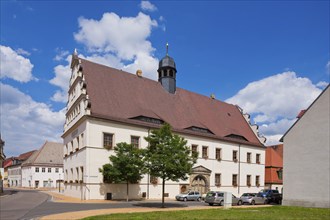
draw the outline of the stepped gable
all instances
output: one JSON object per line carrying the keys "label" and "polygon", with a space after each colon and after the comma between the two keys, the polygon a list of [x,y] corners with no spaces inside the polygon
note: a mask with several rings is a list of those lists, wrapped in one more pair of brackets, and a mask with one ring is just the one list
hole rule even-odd
{"label": "stepped gable", "polygon": [[252,130],[250,126],[244,118],[237,106],[230,104],[205,96],[179,88],[172,94],[165,90],[159,82],[152,80],[99,64],[94,63],[84,59],[79,58],[86,84],[88,98],[91,104],[91,115],[97,117],[137,124],[135,118],[144,117],[169,123],[173,128],[177,132],[206,136],[229,141],[263,147],[259,140]]}

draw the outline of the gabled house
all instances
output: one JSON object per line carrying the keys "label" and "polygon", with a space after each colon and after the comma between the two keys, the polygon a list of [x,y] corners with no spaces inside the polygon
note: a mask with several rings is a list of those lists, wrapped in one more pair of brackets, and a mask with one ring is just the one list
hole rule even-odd
{"label": "gabled house", "polygon": [[324,90],[308,108],[305,112],[301,112],[300,117],[284,135],[281,139],[284,145],[284,156],[283,185],[284,189],[283,196],[283,205],[330,208],[330,139],[330,88],[329,84]]}
{"label": "gabled house", "polygon": [[[151,129],[158,129],[165,121],[172,126],[174,132],[185,138],[190,149],[199,153],[199,158],[188,180],[176,182],[166,182],[166,196],[173,198],[180,192],[190,190],[196,190],[203,194],[210,190],[218,190],[229,191],[238,196],[246,191],[257,192],[264,187],[265,148],[263,144],[265,139],[258,134],[258,126],[250,124],[249,117],[237,106],[220,101],[213,96],[208,97],[176,87],[176,79],[177,71],[174,59],[167,55],[159,61],[158,76],[158,82],[143,77],[142,70],[137,70],[136,75],[79,58],[75,52],[72,58],[71,66],[72,72],[69,85],[66,120],[62,137],[64,141],[64,158],[65,194],[84,199],[103,199],[107,198],[120,199],[125,198],[126,184],[109,184],[103,183],[103,177],[99,170],[104,164],[109,163],[109,156],[114,154],[113,148],[116,144],[122,142],[133,143],[136,147],[143,148],[148,145],[144,138],[149,134]],[[145,175],[139,183],[130,185],[130,198],[161,198],[162,189],[157,178]]]}
{"label": "gabled house", "polygon": [[10,158],[4,171],[8,173],[8,186],[11,187],[21,187],[22,185],[21,164],[31,156],[36,150],[33,150],[19,155],[18,157],[14,157]]}
{"label": "gabled house", "polygon": [[63,179],[63,144],[59,143],[51,142],[46,141],[43,145],[39,150],[34,152],[28,159],[21,164],[22,180],[22,187],[28,187],[37,188],[41,187],[52,188],[58,187],[60,183]]}
{"label": "gabled house", "polygon": [[265,174],[265,188],[277,190],[282,193],[283,185],[283,144],[278,144],[280,145],[275,145],[267,147],[266,150],[266,155]]}

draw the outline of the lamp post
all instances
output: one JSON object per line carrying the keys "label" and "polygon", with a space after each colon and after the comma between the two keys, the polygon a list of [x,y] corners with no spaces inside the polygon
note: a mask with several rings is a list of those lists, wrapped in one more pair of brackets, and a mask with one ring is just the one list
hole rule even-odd
{"label": "lamp post", "polygon": [[59,192],[60,194],[60,190],[61,178],[61,174],[59,172]]}

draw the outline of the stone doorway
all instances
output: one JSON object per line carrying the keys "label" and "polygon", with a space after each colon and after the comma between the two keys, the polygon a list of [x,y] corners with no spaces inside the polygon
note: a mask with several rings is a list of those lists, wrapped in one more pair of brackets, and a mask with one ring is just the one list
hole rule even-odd
{"label": "stone doorway", "polygon": [[202,194],[203,194],[207,193],[208,189],[208,187],[206,186],[208,186],[206,178],[202,175],[197,175],[199,176],[196,176],[193,180],[191,184],[191,188],[193,191],[197,191],[201,193]]}
{"label": "stone doorway", "polygon": [[210,182],[210,178],[211,170],[208,169],[203,166],[198,166],[192,169],[192,173],[190,177],[190,190],[197,191],[203,194],[207,193],[209,190]]}

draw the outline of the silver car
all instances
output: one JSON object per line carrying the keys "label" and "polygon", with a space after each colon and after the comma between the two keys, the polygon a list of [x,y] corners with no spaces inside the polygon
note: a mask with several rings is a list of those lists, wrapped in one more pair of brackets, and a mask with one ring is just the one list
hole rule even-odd
{"label": "silver car", "polygon": [[248,204],[254,205],[259,204],[267,204],[268,202],[266,197],[261,193],[244,193],[243,195],[242,193],[241,199],[243,204],[247,203]]}
{"label": "silver car", "polygon": [[[217,205],[223,206],[224,204],[224,192],[215,191],[211,191],[207,193],[205,199],[205,203],[207,203],[211,206],[213,206],[215,204],[219,204]],[[236,197],[237,196],[232,195],[232,205],[240,205],[242,204],[242,200],[241,199]]]}
{"label": "silver car", "polygon": [[181,201],[179,200],[184,201],[192,200],[199,201],[201,200],[201,196],[199,192],[195,191],[189,191],[188,193],[184,193],[176,195],[176,200]]}
{"label": "silver car", "polygon": [[240,198],[241,198],[243,204],[251,204],[253,196],[254,198],[256,194],[257,193],[243,193]]}

